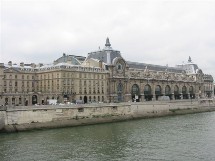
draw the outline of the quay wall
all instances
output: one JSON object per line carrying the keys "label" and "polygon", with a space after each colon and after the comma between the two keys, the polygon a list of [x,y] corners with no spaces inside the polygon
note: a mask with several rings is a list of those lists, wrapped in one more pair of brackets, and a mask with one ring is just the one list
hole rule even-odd
{"label": "quay wall", "polygon": [[94,104],[68,105],[58,106],[54,105],[38,106],[22,106],[8,107],[4,109],[0,110],[0,132],[12,132],[29,130],[47,128],[54,128],[72,126],[84,125],[101,123],[121,121],[125,120],[142,118],[157,117],[172,115],[187,114],[191,113],[204,112],[215,111],[215,104],[208,102],[200,105],[198,101],[190,102],[161,102],[156,101],[156,102],[127,103],[99,104]]}
{"label": "quay wall", "polygon": [[0,132],[2,128],[3,130],[4,128],[7,123],[5,122],[6,120],[6,111],[0,111]]}

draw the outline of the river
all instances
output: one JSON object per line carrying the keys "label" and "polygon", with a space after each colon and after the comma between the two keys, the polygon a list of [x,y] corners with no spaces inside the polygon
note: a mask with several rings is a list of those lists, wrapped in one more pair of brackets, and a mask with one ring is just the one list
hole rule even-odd
{"label": "river", "polygon": [[42,130],[5,134],[7,133],[0,133],[0,160],[3,161],[86,161],[106,161],[110,160],[119,161],[156,161],[154,160],[163,161],[210,161],[215,160],[215,112],[210,112],[206,113],[203,113],[155,118],[137,120],[131,121],[93,125],[65,128]]}

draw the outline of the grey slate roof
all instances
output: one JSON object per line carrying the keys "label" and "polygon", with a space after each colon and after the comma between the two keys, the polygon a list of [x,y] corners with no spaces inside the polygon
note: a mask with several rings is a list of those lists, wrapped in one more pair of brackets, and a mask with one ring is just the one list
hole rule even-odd
{"label": "grey slate roof", "polygon": [[101,61],[102,61],[107,64],[107,53],[110,52],[110,58],[111,64],[113,63],[113,59],[117,57],[121,57],[121,55],[119,51],[115,50],[113,50],[109,41],[109,37],[108,39],[107,37],[105,46],[103,50],[99,50],[94,52],[88,53],[88,55],[86,59],[87,60],[91,58],[100,60]]}
{"label": "grey slate roof", "polygon": [[212,75],[206,74],[204,74],[203,77],[204,81],[213,82],[213,78]]}
{"label": "grey slate roof", "polygon": [[59,58],[54,62],[57,63],[67,63],[69,61],[72,63],[70,64],[76,65],[80,65],[81,63],[75,56],[71,55],[69,55],[63,54],[63,56]]}
{"label": "grey slate roof", "polygon": [[100,60],[104,62],[105,63],[107,63],[107,51],[111,52],[110,53],[110,57],[111,61],[112,62],[114,58],[119,57],[121,57],[121,55],[119,51],[113,50],[104,50],[106,49],[94,52],[88,53],[88,56],[86,60],[90,59],[91,58]]}
{"label": "grey slate roof", "polygon": [[144,69],[147,67],[148,70],[160,71],[164,71],[168,70],[166,71],[171,72],[180,73],[184,72],[186,71],[180,68],[172,67],[170,67],[157,65],[142,63],[133,62],[127,61],[127,63],[129,67],[129,68]]}

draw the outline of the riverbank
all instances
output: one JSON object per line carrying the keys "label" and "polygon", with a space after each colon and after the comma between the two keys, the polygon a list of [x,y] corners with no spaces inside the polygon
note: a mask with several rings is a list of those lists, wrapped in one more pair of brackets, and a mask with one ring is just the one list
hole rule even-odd
{"label": "riverbank", "polygon": [[87,104],[55,106],[26,106],[4,107],[0,108],[0,132],[13,132],[48,128],[55,128],[64,127],[85,125],[102,123],[113,122],[136,119],[154,117],[160,117],[172,115],[191,114],[191,113],[206,112],[215,111],[215,105],[213,101],[209,100],[205,100],[201,102],[197,101],[176,101],[162,102],[162,101],[134,103],[121,103],[99,104]]}

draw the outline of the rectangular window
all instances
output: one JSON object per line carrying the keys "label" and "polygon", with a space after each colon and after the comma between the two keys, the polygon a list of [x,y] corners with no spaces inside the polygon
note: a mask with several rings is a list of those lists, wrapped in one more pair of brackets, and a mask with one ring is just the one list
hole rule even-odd
{"label": "rectangular window", "polygon": [[12,103],[14,106],[15,102],[15,98],[12,98]]}

